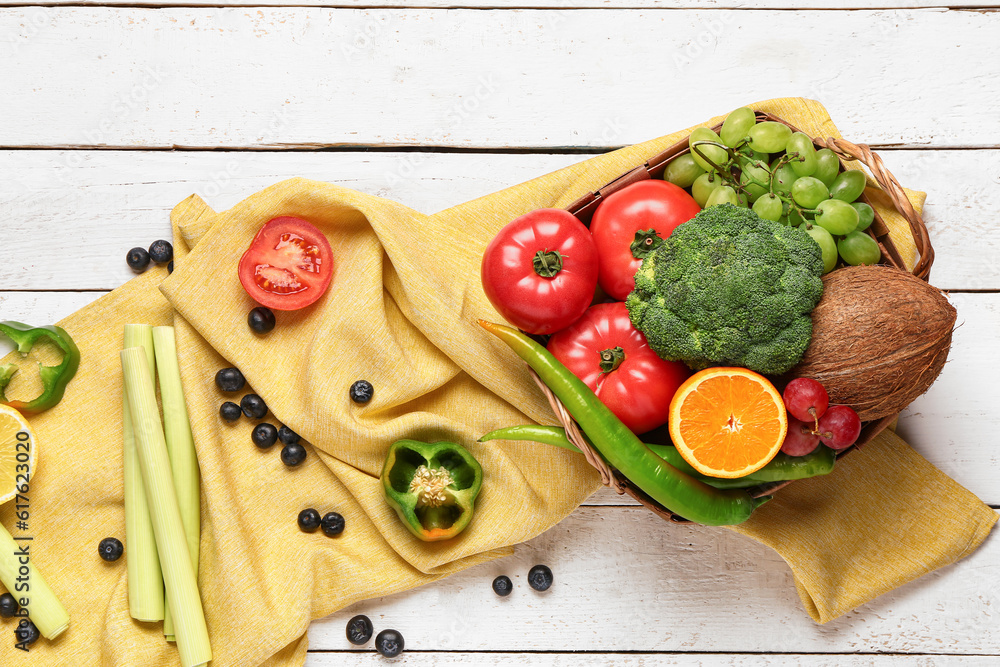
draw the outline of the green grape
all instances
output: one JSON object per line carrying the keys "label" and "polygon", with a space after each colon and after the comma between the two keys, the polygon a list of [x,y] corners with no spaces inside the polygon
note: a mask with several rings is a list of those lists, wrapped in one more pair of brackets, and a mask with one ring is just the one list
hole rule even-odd
{"label": "green grape", "polygon": [[774,121],[765,121],[750,128],[749,133],[750,139],[749,146],[753,150],[765,153],[771,153],[778,152],[784,149],[792,132],[788,126]]}
{"label": "green grape", "polygon": [[[715,132],[708,128],[701,127],[694,130],[690,136],[689,141],[689,146],[692,147],[691,152],[692,157],[699,166],[706,171],[710,171],[715,168],[693,149],[697,142],[714,142],[721,143],[721,139]],[[697,145],[697,150],[721,168],[728,161],[729,157],[728,153],[723,147],[706,144]]]}
{"label": "green grape", "polygon": [[786,163],[776,168],[775,167],[781,158],[777,158],[771,164],[771,171],[773,175],[772,183],[774,192],[786,196],[790,196],[793,184],[798,178],[791,166]]}
{"label": "green grape", "polygon": [[742,208],[749,208],[750,204],[747,197],[745,193],[741,192],[736,193],[737,199],[736,205]]}
{"label": "green grape", "polygon": [[793,157],[790,163],[793,170],[799,177],[813,175],[817,167],[816,152],[812,140],[805,134],[801,132],[797,132],[792,134],[787,143],[786,148],[786,152],[790,155],[794,153],[798,153],[798,157]]}
{"label": "green grape", "polygon": [[820,180],[828,187],[834,182],[840,170],[840,161],[836,154],[828,148],[824,148],[816,151],[817,166],[815,172],[811,175]]}
{"label": "green grape", "polygon": [[874,212],[871,206],[863,202],[854,202],[850,205],[859,213],[859,222],[856,231],[862,231],[867,230],[874,220]]}
{"label": "green grape", "polygon": [[[769,192],[769,184],[771,175],[766,163],[758,161],[759,162],[748,162],[742,168],[740,182],[748,196],[751,203],[756,202],[759,197]],[[751,178],[756,180],[758,183],[751,182]],[[762,183],[766,185],[757,184]]]}
{"label": "green grape", "polygon": [[754,112],[746,106],[732,111],[726,118],[720,131],[720,137],[723,143],[734,148],[742,141],[747,138],[748,132],[754,125],[756,121]]}
{"label": "green grape", "polygon": [[859,170],[850,170],[840,173],[829,187],[831,198],[837,199],[849,203],[854,201],[861,195],[865,188],[866,180],[864,173]]}
{"label": "green grape", "polygon": [[876,241],[866,233],[853,230],[836,244],[840,254],[846,263],[855,266],[864,264],[869,265],[877,264],[881,257],[881,251]]}
{"label": "green grape", "polygon": [[667,164],[664,171],[664,180],[668,181],[683,188],[687,188],[691,186],[697,177],[705,173],[705,170],[701,168],[690,154],[684,154],[677,157]]}
{"label": "green grape", "polygon": [[705,209],[707,200],[714,190],[723,184],[721,176],[715,172],[707,172],[696,178],[692,186],[692,196],[698,205]]}
{"label": "green grape", "polygon": [[804,208],[813,209],[817,207],[820,203],[829,198],[829,192],[826,185],[817,178],[808,176],[799,178],[792,184],[791,195],[796,204]]}
{"label": "green grape", "polygon": [[815,217],[816,223],[824,228],[830,233],[838,236],[848,234],[857,228],[859,220],[858,212],[849,204],[837,199],[828,199],[820,203],[817,207],[817,212]]}
{"label": "green grape", "polygon": [[[779,221],[783,216],[783,212],[782,201],[775,195],[771,194],[767,194],[756,199],[751,209],[761,218],[774,221]],[[788,224],[786,216],[784,224]]]}
{"label": "green grape", "polygon": [[735,189],[729,186],[723,185],[714,189],[710,195],[704,207],[708,208],[717,204],[728,203],[735,205],[739,203]]}
{"label": "green grape", "polygon": [[826,229],[817,225],[810,224],[802,228],[813,238],[819,246],[822,252],[822,257],[824,265],[823,273],[828,273],[836,266],[838,255],[838,249],[833,237]]}

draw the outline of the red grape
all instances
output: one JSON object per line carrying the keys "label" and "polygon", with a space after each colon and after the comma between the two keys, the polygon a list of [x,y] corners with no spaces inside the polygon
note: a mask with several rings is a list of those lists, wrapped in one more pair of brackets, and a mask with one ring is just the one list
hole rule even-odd
{"label": "red grape", "polygon": [[786,436],[780,451],[791,456],[803,456],[813,452],[820,443],[820,436],[812,431],[815,422],[804,423],[792,417],[788,417],[788,428]]}
{"label": "red grape", "polygon": [[834,450],[842,450],[854,444],[858,438],[861,430],[861,422],[855,411],[847,406],[834,406],[829,408],[819,421],[819,431],[821,441]]}
{"label": "red grape", "polygon": [[829,404],[829,397],[823,385],[815,380],[807,378],[795,378],[789,382],[784,391],[783,396],[786,409],[791,416],[800,421],[815,424],[815,420],[822,417],[826,411]]}

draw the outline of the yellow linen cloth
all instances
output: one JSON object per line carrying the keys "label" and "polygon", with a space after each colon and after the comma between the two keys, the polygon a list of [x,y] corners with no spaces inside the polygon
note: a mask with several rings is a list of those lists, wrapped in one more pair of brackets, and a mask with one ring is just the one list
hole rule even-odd
{"label": "yellow linen cloth", "polygon": [[[39,467],[31,483],[33,559],[73,617],[68,631],[51,643],[41,639],[27,655],[0,641],[0,665],[177,665],[177,650],[164,642],[160,625],[135,622],[128,614],[125,563],[104,564],[95,552],[102,536],[124,536],[121,445],[121,371],[118,359],[124,323],[175,324],[185,392],[202,473],[201,591],[217,666],[300,665],[305,659],[308,623],[358,600],[404,591],[501,555],[560,521],[599,486],[598,477],[577,454],[530,443],[475,443],[477,437],[494,428],[532,421],[554,424],[554,417],[518,358],[475,324],[478,317],[500,321],[479,286],[479,261],[485,246],[504,224],[531,209],[568,204],[676,142],[687,130],[601,156],[429,217],[395,203],[325,183],[294,179],[268,188],[220,214],[193,196],[174,209],[175,272],[153,269],[61,322],[82,349],[82,363],[61,404],[31,420],[39,445]],[[804,606],[813,619],[824,623],[888,590],[973,552],[995,523],[997,514],[889,432],[844,460],[831,476],[794,483],[736,530],[776,549],[792,568]],[[459,538],[443,543],[420,543],[405,530],[382,498],[378,477],[387,446],[397,438],[446,439],[465,444],[483,465],[485,476],[474,522]],[[334,281],[319,302],[299,312],[277,312],[277,328],[258,336],[246,326],[246,314],[254,305],[235,279],[238,260],[263,222],[280,215],[302,216],[323,229],[331,244],[336,262]],[[227,425],[217,414],[224,397],[213,383],[217,369],[237,365],[271,410],[265,421],[286,424],[309,442],[306,463],[293,470],[282,465],[276,448],[261,452],[251,444],[249,419]],[[815,102],[788,98],[754,105],[783,117],[813,136],[840,136],[823,108]],[[298,531],[295,515],[305,506],[342,513],[347,529],[338,539]],[[348,386],[359,378],[374,384],[374,399],[362,407],[349,401]],[[901,217],[882,210],[905,257],[914,257]],[[0,509],[0,522],[13,527],[13,507]],[[918,207],[924,196],[910,193]]]}

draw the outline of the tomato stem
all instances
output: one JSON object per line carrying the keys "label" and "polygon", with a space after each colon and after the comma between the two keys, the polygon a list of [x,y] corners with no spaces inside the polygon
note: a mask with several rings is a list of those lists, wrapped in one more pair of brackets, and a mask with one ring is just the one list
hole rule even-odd
{"label": "tomato stem", "polygon": [[558,274],[563,269],[563,256],[557,251],[540,250],[534,255],[533,262],[533,267],[536,274],[542,277],[551,278]]}
{"label": "tomato stem", "polygon": [[631,252],[634,258],[639,259],[644,259],[650,252],[661,244],[663,240],[657,233],[655,229],[651,228],[644,230],[637,230],[633,241],[630,245]]}
{"label": "tomato stem", "polygon": [[599,364],[600,368],[603,373],[609,373],[617,369],[625,359],[625,354],[621,346],[616,346],[618,347],[606,349],[600,352],[600,358],[601,360]]}

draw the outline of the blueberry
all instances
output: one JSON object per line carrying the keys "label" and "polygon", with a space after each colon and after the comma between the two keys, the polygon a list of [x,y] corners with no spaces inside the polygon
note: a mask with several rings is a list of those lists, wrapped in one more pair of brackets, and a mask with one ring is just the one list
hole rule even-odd
{"label": "blueberry", "polygon": [[215,377],[215,383],[220,390],[227,393],[231,393],[241,391],[244,387],[246,383],[244,376],[237,368],[231,367],[219,370]]}
{"label": "blueberry", "polygon": [[374,389],[370,382],[363,380],[358,380],[350,386],[350,397],[352,401],[363,404],[368,402],[372,399]]}
{"label": "blueberry", "polygon": [[242,410],[239,405],[231,401],[227,401],[220,406],[219,412],[221,417],[227,421],[230,422],[236,421],[242,414]]}
{"label": "blueberry", "polygon": [[18,644],[23,644],[30,645],[36,642],[40,638],[40,634],[34,623],[26,619],[21,619],[18,626],[15,631],[15,637]]}
{"label": "blueberry", "polygon": [[397,656],[404,650],[404,638],[398,631],[391,629],[387,629],[382,631],[376,636],[375,645],[378,652],[383,656],[387,658],[392,658]]}
{"label": "blueberry", "polygon": [[262,450],[267,449],[274,445],[277,440],[277,430],[272,424],[266,423],[262,423],[255,426],[252,432],[251,438],[255,446]]}
{"label": "blueberry", "polygon": [[168,274],[172,273],[174,269],[174,264],[173,260],[172,260],[168,262],[167,266]]}
{"label": "blueberry", "polygon": [[248,323],[251,329],[255,332],[261,334],[267,333],[274,329],[276,322],[273,312],[269,309],[260,305],[250,311],[248,317]]}
{"label": "blueberry", "polygon": [[173,249],[171,244],[167,240],[155,240],[149,247],[148,254],[150,259],[157,264],[163,264],[169,262],[173,259]]}
{"label": "blueberry", "polygon": [[492,587],[494,591],[498,596],[505,597],[511,594],[513,587],[512,582],[509,577],[502,575],[495,578],[492,583]]}
{"label": "blueberry", "polygon": [[286,444],[282,449],[280,454],[282,462],[287,466],[294,467],[302,463],[306,457],[306,449],[299,443]]}
{"label": "blueberry", "polygon": [[302,531],[311,533],[316,531],[319,527],[321,523],[321,517],[318,511],[312,508],[308,508],[301,511],[298,516],[298,525]]}
{"label": "blueberry", "polygon": [[278,430],[277,435],[278,439],[284,444],[293,444],[300,441],[300,436],[285,425],[282,425]]}
{"label": "blueberry", "polygon": [[347,638],[352,645],[364,645],[370,640],[373,634],[373,626],[371,621],[366,615],[357,615],[349,620],[346,630]]}
{"label": "blueberry", "polygon": [[134,272],[139,273],[143,272],[148,266],[150,262],[150,257],[148,253],[144,248],[136,247],[129,250],[126,256],[126,260],[127,264]]}
{"label": "blueberry", "polygon": [[248,418],[253,419],[261,419],[266,415],[268,410],[265,402],[259,395],[251,393],[246,395],[241,399],[240,406],[244,415]]}
{"label": "blueberry", "polygon": [[551,587],[553,583],[553,574],[549,567],[542,565],[535,565],[529,570],[528,577],[528,583],[535,591],[544,591]]}
{"label": "blueberry", "polygon": [[336,512],[328,512],[322,519],[321,524],[322,530],[326,536],[331,537],[337,536],[343,532],[345,528],[345,521],[343,516]]}
{"label": "blueberry", "polygon": [[0,594],[0,617],[5,618],[10,618],[14,616],[18,609],[18,605],[14,597],[9,593]]}
{"label": "blueberry", "polygon": [[102,559],[109,562],[113,562],[118,560],[123,555],[124,549],[122,542],[116,538],[112,537],[108,537],[103,539],[100,543],[98,549],[99,554]]}

